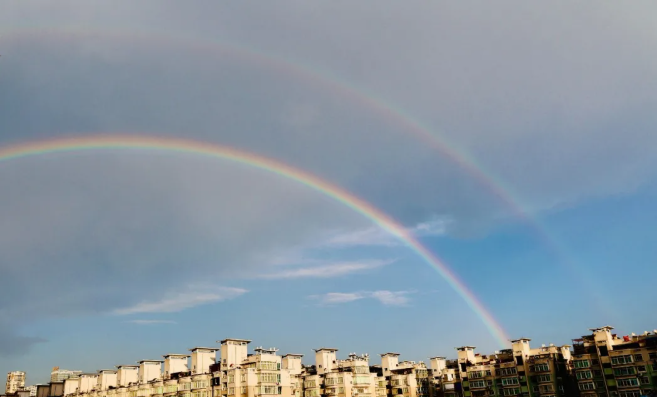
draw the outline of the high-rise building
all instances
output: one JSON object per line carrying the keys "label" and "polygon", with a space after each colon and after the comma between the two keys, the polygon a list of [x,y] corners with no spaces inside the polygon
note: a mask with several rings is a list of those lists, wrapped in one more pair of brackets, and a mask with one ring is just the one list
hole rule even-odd
{"label": "high-rise building", "polygon": [[7,374],[7,378],[5,392],[8,394],[14,393],[24,388],[25,386],[25,380],[26,376],[25,372],[19,371],[14,371]]}
{"label": "high-rise building", "polygon": [[54,367],[51,372],[51,376],[50,381],[53,382],[60,382],[70,378],[75,378],[79,377],[82,371],[74,371],[62,369],[58,367]]}

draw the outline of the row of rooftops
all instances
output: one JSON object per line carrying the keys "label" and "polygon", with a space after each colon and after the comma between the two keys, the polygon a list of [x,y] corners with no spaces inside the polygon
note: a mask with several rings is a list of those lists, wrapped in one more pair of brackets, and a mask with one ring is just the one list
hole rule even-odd
{"label": "row of rooftops", "polygon": [[[495,360],[500,358],[499,356],[514,355],[514,349],[503,349],[489,355],[474,354],[475,357],[479,357],[484,360]],[[251,343],[251,340],[245,339],[228,338],[216,342],[222,345],[231,344],[245,345]],[[594,335],[588,335],[581,337],[584,339],[575,339],[572,341],[590,340],[597,332],[609,332],[614,328],[610,326],[595,328],[590,328]],[[542,345],[542,348],[532,349],[532,354],[538,354],[541,349],[549,353],[550,348],[565,349],[569,349],[572,345],[563,345],[558,347],[550,343],[549,347]],[[279,350],[275,348],[269,348],[257,347],[254,349],[255,355],[260,354],[276,354]],[[646,331],[643,335],[632,335],[629,341],[636,341],[637,339],[657,337],[657,329],[651,333]],[[195,347],[188,350],[191,352],[216,352],[220,348],[208,347]],[[351,353],[348,359],[344,360],[338,360],[344,362],[352,360],[365,360],[369,359],[369,355],[365,354],[361,356]],[[166,359],[169,358],[177,358],[184,359],[191,356],[187,354],[168,353],[162,356]],[[317,349],[312,349],[317,353],[325,352],[328,353],[336,353],[339,349],[328,347],[321,347]],[[523,337],[509,341],[514,344],[527,344],[532,339]],[[81,376],[92,376],[101,373],[112,373],[117,371],[112,369],[104,369],[94,373],[86,373]],[[612,338],[616,344],[621,344],[628,341],[629,337],[620,338],[614,333]],[[459,352],[472,351],[477,347],[469,345],[454,348]],[[379,354],[382,358],[387,357],[398,357],[402,354],[394,352],[388,352]],[[165,361],[160,360],[143,360],[136,362],[139,364],[149,363],[160,364]],[[448,364],[458,360],[448,360],[443,356],[433,356],[429,360],[446,360]],[[295,353],[288,353],[281,357],[299,358],[303,357],[303,354]],[[138,365],[117,365],[116,369],[127,368],[138,368]],[[415,362],[409,361],[404,361],[399,364],[415,364]],[[254,354],[247,354],[248,358]]]}

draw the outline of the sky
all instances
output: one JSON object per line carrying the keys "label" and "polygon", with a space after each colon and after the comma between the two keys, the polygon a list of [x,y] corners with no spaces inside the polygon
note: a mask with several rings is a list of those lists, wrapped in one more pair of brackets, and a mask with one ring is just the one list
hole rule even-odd
{"label": "sky", "polygon": [[[313,364],[312,348],[336,346],[340,358],[352,352],[376,354],[397,350],[408,361],[455,355],[454,346],[473,345],[484,355],[505,347],[509,338],[530,337],[533,345],[569,343],[592,328],[610,324],[621,334],[657,329],[650,306],[657,298],[657,243],[653,227],[657,218],[657,12],[655,2],[548,2],[293,1],[259,2],[87,1],[25,1],[0,3],[0,371],[24,370],[29,384],[47,382],[52,366],[89,372],[209,345],[225,338],[249,338],[253,344],[305,355],[303,363]],[[151,145],[47,151],[43,145],[99,139],[128,142],[136,136]],[[156,145],[181,139],[188,145],[242,153],[234,159]],[[32,155],[9,157],[21,144],[32,144]]]}

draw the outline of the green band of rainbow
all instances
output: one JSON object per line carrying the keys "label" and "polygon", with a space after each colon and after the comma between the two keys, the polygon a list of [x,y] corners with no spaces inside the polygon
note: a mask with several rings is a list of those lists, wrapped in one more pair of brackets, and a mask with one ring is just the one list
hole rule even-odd
{"label": "green band of rainbow", "polygon": [[278,161],[255,154],[220,145],[182,139],[129,135],[98,135],[90,137],[65,138],[17,144],[0,148],[0,161],[4,161],[52,153],[107,149],[144,149],[193,154],[232,161],[270,172],[300,183],[325,195],[363,215],[398,238],[438,272],[463,299],[482,321],[500,346],[508,346],[509,339],[501,326],[473,293],[465,285],[449,267],[422,244],[398,222],[369,203],[343,189],[316,176]]}

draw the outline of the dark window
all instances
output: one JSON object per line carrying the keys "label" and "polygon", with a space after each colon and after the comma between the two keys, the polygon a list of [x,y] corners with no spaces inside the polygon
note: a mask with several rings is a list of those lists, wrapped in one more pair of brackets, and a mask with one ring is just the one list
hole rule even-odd
{"label": "dark window", "polygon": [[522,356],[518,356],[517,355],[516,360],[517,365],[523,365],[524,361]]}
{"label": "dark window", "polygon": [[605,346],[601,346],[599,347],[600,355],[603,356],[608,356],[608,348]]}

